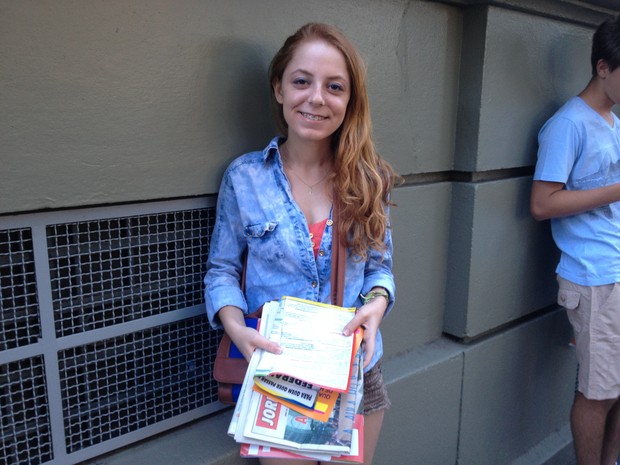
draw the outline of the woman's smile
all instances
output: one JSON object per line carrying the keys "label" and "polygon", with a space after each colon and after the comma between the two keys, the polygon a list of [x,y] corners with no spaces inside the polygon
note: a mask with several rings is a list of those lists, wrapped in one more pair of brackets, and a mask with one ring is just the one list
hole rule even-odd
{"label": "woman's smile", "polygon": [[299,113],[306,118],[311,120],[314,121],[322,121],[328,118],[323,116],[302,112]]}

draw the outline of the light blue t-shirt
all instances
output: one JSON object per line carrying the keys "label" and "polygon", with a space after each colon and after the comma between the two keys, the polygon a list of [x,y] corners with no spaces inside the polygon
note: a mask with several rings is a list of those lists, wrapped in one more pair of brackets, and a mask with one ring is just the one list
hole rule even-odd
{"label": "light blue t-shirt", "polygon": [[[331,283],[332,224],[329,220],[323,234],[318,255],[315,257],[307,223],[303,214],[293,197],[283,169],[278,146],[279,139],[275,137],[264,150],[245,154],[233,161],[225,172],[219,192],[215,225],[211,239],[205,279],[205,297],[208,316],[213,328],[220,328],[221,324],[215,315],[224,305],[233,305],[247,313],[254,311],[267,301],[278,299],[286,295],[319,302],[329,302]],[[344,307],[358,307],[362,305],[360,294],[365,294],[376,286],[385,287],[391,296],[386,315],[393,306],[395,289],[392,271],[392,242],[390,229],[384,239],[388,249],[383,255],[372,249],[368,251],[368,257],[365,261],[347,253],[343,302]],[[374,354],[369,369],[379,360],[383,353],[381,334],[378,330]],[[247,250],[247,266],[245,294],[241,291],[239,282],[243,265],[241,257]]]}
{"label": "light blue t-shirt", "polygon": [[[546,123],[540,131],[538,139],[539,144],[538,159],[534,176],[534,180],[564,183],[567,190],[586,190],[620,182],[620,120],[613,114],[613,127],[579,97],[574,97],[562,106]],[[562,254],[556,271],[562,277],[579,285],[594,286],[620,282],[620,201],[587,212],[551,220],[553,237]]]}

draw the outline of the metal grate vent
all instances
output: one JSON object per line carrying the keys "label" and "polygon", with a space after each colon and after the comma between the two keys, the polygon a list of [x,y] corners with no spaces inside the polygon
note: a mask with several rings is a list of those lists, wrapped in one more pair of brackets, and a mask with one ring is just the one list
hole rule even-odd
{"label": "metal grate vent", "polygon": [[210,208],[53,225],[47,226],[47,235],[52,295],[57,338],[117,324],[203,303],[202,279],[204,275],[209,235],[213,221],[214,209]]}
{"label": "metal grate vent", "polygon": [[31,228],[0,230],[0,351],[28,345],[36,342],[41,334],[34,261],[32,234]]}
{"label": "metal grate vent", "polygon": [[212,366],[221,332],[210,329],[204,306],[203,283],[209,244],[215,218],[214,198],[193,198],[140,204],[46,212],[0,217],[0,465],[61,465],[79,463],[223,409],[217,398],[217,385],[212,379]]}
{"label": "metal grate vent", "polygon": [[59,354],[59,362],[65,426],[67,453],[71,453],[145,427],[213,402],[217,399],[217,386],[211,378],[212,362],[217,348],[218,334],[209,330],[205,315],[155,328],[65,350]]}
{"label": "metal grate vent", "polygon": [[43,357],[35,357],[0,365],[0,406],[2,414],[0,432],[0,462],[6,464],[23,464],[36,465],[50,461],[53,457],[50,422],[44,370]]}

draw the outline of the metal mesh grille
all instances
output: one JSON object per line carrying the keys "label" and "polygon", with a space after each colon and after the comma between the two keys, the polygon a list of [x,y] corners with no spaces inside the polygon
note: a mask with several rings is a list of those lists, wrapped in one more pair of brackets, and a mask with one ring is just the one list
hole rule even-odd
{"label": "metal mesh grille", "polygon": [[[3,358],[0,367],[0,465],[63,464],[109,452],[112,448],[139,440],[219,409],[216,384],[212,379],[212,365],[221,333],[210,328],[203,307],[203,280],[215,211],[212,202],[184,200],[105,209],[103,215],[115,210],[114,218],[101,217],[97,209],[63,212],[47,212],[11,217],[0,217],[0,354]],[[60,405],[50,406],[49,399],[61,399]],[[42,237],[46,244],[35,242]]]}
{"label": "metal mesh grille", "polygon": [[0,230],[0,351],[28,345],[36,342],[41,335],[33,250],[32,234],[30,228]]}
{"label": "metal mesh grille", "polygon": [[1,417],[0,440],[0,462],[6,464],[37,465],[53,459],[50,422],[43,361],[43,357],[36,357],[0,365],[0,399]]}
{"label": "metal mesh grille", "polygon": [[53,304],[57,337],[61,337],[113,325],[203,303],[202,278],[204,274],[209,235],[213,223],[214,208],[183,211],[53,225],[47,226],[47,232]]}
{"label": "metal mesh grille", "polygon": [[59,354],[59,362],[67,447],[67,452],[71,453],[208,404],[217,399],[217,385],[212,379],[212,363],[217,349],[218,333],[209,330],[205,315],[148,330],[65,350]]}

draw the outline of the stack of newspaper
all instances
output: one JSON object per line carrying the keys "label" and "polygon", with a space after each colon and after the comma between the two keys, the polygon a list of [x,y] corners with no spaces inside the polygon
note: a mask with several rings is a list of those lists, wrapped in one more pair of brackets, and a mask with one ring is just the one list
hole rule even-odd
{"label": "stack of newspaper", "polygon": [[345,308],[284,296],[280,301],[269,302],[264,305],[259,331],[268,338],[279,343],[284,351],[276,355],[260,350],[255,351],[250,361],[228,432],[241,446],[241,456],[249,457],[311,458],[318,461],[363,462],[363,416],[361,412],[363,389],[363,366],[360,345],[362,338],[361,330],[346,338],[341,331],[354,314],[355,308]]}

